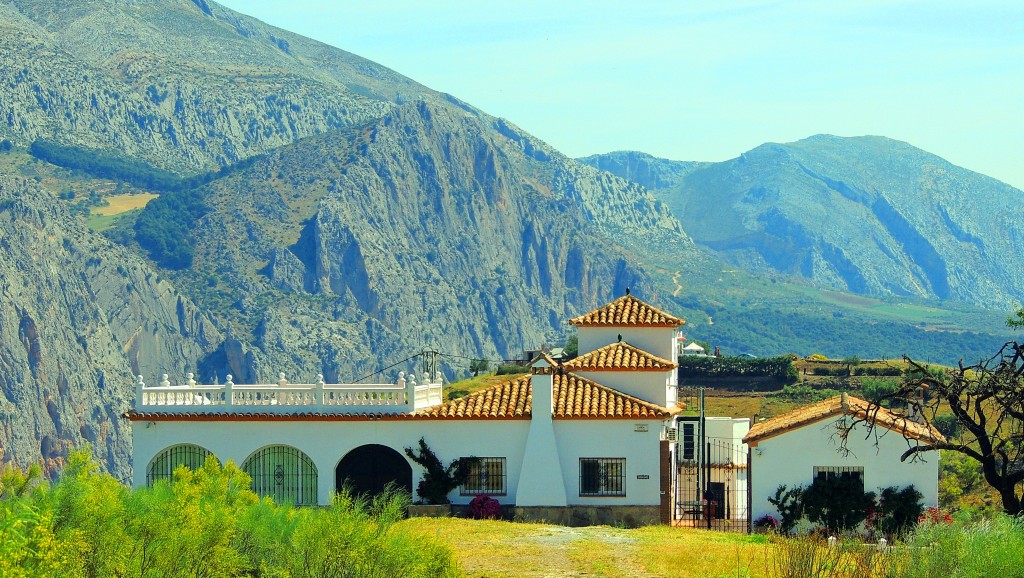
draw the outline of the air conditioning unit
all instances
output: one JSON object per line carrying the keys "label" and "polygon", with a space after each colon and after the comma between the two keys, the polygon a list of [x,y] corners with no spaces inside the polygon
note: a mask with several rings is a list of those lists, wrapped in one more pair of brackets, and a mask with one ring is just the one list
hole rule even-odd
{"label": "air conditioning unit", "polygon": [[663,432],[662,439],[667,441],[674,442],[678,442],[678,430],[674,428],[670,427],[666,427]]}

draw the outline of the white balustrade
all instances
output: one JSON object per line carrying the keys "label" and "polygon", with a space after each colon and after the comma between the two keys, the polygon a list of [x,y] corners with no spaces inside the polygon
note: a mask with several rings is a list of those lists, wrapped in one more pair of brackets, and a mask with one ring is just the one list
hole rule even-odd
{"label": "white balustrade", "polygon": [[439,404],[442,400],[442,383],[440,371],[432,381],[428,375],[423,375],[423,382],[417,384],[412,374],[407,382],[403,371],[395,384],[325,384],[322,375],[318,375],[315,384],[290,384],[282,372],[276,384],[243,385],[234,383],[232,375],[228,375],[224,385],[197,385],[192,374],[188,374],[183,385],[172,385],[166,374],[161,376],[160,386],[147,387],[140,375],[136,386],[136,408],[138,412],[157,413],[253,413],[286,414],[316,413],[325,414],[380,413],[398,413],[409,412]]}

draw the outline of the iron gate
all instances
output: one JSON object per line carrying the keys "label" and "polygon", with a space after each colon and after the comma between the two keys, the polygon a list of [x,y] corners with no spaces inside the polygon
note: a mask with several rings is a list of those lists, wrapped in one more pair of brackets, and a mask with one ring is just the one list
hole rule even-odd
{"label": "iron gate", "polygon": [[677,453],[676,468],[676,494],[675,525],[727,531],[749,532],[750,493],[749,452],[745,445],[709,437],[704,444],[696,444],[695,451],[682,451]]}

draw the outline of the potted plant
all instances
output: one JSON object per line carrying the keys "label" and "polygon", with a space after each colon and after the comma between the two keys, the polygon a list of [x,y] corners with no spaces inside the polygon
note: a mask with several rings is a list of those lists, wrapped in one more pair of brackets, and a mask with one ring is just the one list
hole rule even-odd
{"label": "potted plant", "polygon": [[410,516],[445,516],[451,514],[451,505],[448,494],[465,482],[469,475],[471,466],[478,460],[474,457],[458,458],[445,466],[427,444],[424,438],[420,438],[418,451],[408,447],[404,449],[409,458],[424,468],[424,473],[417,486],[417,495],[423,503],[410,506]]}

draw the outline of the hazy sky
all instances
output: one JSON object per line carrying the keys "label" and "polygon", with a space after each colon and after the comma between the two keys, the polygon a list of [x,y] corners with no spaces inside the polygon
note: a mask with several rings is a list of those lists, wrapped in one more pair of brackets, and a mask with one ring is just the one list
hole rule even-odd
{"label": "hazy sky", "polygon": [[819,133],[849,136],[872,134],[903,140],[953,162],[1024,189],[1024,2],[1013,0],[987,1],[698,1],[686,0],[634,2],[584,1],[463,1],[219,0],[228,7],[376,61],[431,88],[452,94],[491,114],[504,117],[572,157],[616,150],[638,150],[676,160],[726,160],[764,142],[789,142]]}

